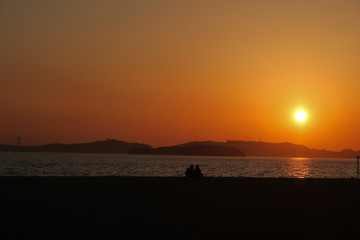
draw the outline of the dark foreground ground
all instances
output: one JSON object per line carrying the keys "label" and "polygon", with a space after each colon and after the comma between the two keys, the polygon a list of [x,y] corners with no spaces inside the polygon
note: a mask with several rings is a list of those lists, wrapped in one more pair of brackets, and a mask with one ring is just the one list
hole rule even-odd
{"label": "dark foreground ground", "polygon": [[298,239],[360,239],[360,179],[264,179],[240,178],[207,178],[196,180],[177,178],[80,177],[76,178],[30,177],[28,178],[0,178],[0,239],[26,239],[31,237],[53,239],[136,239]]}

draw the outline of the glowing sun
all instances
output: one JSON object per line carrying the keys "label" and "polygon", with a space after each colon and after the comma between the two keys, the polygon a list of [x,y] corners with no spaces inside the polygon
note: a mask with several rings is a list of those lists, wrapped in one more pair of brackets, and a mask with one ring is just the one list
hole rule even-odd
{"label": "glowing sun", "polygon": [[306,118],[306,113],[304,111],[300,110],[301,111],[297,111],[295,115],[295,119],[300,122],[304,121]]}

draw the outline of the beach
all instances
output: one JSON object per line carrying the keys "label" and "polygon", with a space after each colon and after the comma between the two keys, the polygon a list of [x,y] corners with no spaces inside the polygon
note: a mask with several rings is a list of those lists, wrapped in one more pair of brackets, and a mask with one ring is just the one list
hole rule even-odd
{"label": "beach", "polygon": [[188,179],[176,177],[0,177],[1,196],[0,203],[0,219],[2,239],[14,239],[24,235],[28,237],[49,237],[49,239],[66,239],[70,238],[85,239],[89,238],[116,239],[153,238],[160,239],[275,239],[355,239],[360,235],[360,179],[313,179],[257,178],[216,178]]}

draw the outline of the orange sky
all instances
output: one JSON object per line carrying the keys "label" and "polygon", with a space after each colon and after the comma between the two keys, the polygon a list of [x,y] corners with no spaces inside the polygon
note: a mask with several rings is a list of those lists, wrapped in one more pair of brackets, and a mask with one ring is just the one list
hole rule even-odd
{"label": "orange sky", "polygon": [[[338,150],[345,148],[360,150],[360,1],[353,0],[269,1],[265,0],[223,1],[200,0],[196,1],[140,0],[118,1],[113,0],[93,1],[52,0],[26,1],[12,1],[2,0],[0,4],[0,132],[0,144],[15,144],[18,135],[35,145],[57,142],[67,143],[84,142],[104,139],[108,137],[126,141],[147,143],[153,146],[172,145],[194,140],[225,141],[232,138],[245,140],[245,137],[255,140],[261,139],[268,142],[291,142],[321,149]],[[305,123],[299,124],[294,121],[295,110],[303,108],[309,115]]]}

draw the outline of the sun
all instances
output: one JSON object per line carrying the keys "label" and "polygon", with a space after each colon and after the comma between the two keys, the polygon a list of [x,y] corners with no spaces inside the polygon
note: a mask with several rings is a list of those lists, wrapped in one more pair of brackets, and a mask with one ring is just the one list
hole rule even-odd
{"label": "sun", "polygon": [[295,119],[300,122],[303,122],[306,118],[306,113],[304,111],[300,110],[301,111],[297,111],[295,115]]}

